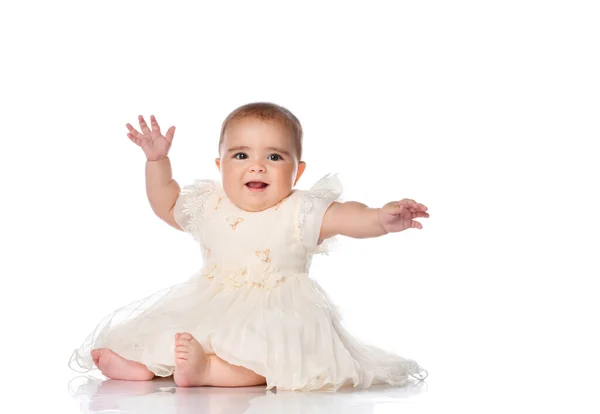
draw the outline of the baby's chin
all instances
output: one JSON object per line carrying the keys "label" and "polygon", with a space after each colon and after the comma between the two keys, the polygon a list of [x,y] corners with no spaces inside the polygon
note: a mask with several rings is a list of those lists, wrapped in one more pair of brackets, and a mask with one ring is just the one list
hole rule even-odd
{"label": "baby's chin", "polygon": [[248,190],[236,195],[235,197],[232,197],[226,192],[227,197],[239,208],[245,211],[252,212],[258,212],[263,211],[275,206],[289,196],[292,190],[292,189],[281,191],[272,191],[276,189],[269,186],[267,188],[259,192]]}

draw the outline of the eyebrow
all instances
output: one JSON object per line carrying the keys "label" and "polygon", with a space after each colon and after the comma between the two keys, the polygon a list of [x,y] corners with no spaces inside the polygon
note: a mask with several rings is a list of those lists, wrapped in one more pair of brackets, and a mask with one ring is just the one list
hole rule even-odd
{"label": "eyebrow", "polygon": [[[292,155],[287,151],[283,149],[275,147],[266,147],[267,150],[269,150],[281,153],[288,156]],[[227,150],[228,153],[240,150],[251,150],[251,148],[247,146],[235,146],[237,147],[232,147]]]}

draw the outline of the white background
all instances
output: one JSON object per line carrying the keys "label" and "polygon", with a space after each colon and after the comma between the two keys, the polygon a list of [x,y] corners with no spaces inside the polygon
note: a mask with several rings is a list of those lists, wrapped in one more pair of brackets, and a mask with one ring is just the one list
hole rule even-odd
{"label": "white background", "polygon": [[171,125],[178,127],[170,155],[176,180],[184,186],[196,178],[220,179],[215,163],[221,121],[237,106],[254,101],[271,101],[287,107],[301,119],[305,132],[304,159],[309,167],[297,186],[305,190],[325,174],[338,172],[345,188],[344,200],[358,200],[372,207],[406,197],[428,205],[431,218],[420,220],[425,228],[366,240],[342,239],[337,253],[315,259],[312,273],[343,309],[348,328],[372,343],[416,360],[430,372],[428,392],[411,401],[410,412],[490,412],[510,407],[511,411],[575,409],[595,413],[600,364],[598,332],[598,211],[600,74],[600,16],[594,2],[573,1],[337,2],[166,2],[148,1],[94,2],[11,2],[0,7],[2,144],[1,148],[1,294],[3,377],[12,394],[29,396],[11,411],[35,412],[36,403],[54,412],[78,412],[78,404],[67,395],[66,384],[75,375],[65,367],[71,353],[104,315],[127,303],[190,277],[202,263],[192,238],[155,218],[145,197],[143,152],[126,138],[126,122],[137,126],[137,115],[155,114],[164,132]]}

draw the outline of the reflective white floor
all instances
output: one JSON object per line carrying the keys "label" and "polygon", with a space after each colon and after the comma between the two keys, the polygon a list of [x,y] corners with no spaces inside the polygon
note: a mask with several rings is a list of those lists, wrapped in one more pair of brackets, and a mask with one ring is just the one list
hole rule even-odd
{"label": "reflective white floor", "polygon": [[73,379],[69,384],[69,395],[79,403],[80,413],[104,413],[111,412],[143,414],[159,413],[163,414],[222,413],[232,414],[273,413],[299,414],[304,413],[356,413],[364,414],[392,412],[416,412],[409,410],[411,403],[427,390],[426,382],[414,382],[403,388],[380,386],[365,390],[344,389],[336,393],[330,392],[309,392],[311,393],[266,391],[263,386],[243,388],[222,388],[208,387],[186,388],[177,387],[171,379],[160,379],[147,382],[132,382],[101,379],[90,376],[80,376]]}

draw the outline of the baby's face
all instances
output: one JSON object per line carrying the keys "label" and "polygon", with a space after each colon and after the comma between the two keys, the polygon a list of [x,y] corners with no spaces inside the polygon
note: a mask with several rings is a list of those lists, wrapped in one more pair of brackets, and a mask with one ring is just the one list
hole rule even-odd
{"label": "baby's face", "polygon": [[223,187],[229,199],[238,207],[247,211],[261,211],[276,205],[290,194],[292,189],[304,170],[306,164],[297,160],[293,139],[287,131],[277,123],[273,121],[264,121],[253,118],[244,118],[231,123],[226,130],[220,152],[221,158],[215,160],[222,176]]}

